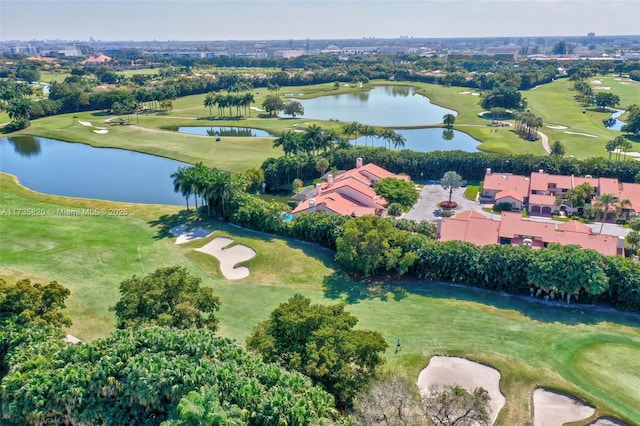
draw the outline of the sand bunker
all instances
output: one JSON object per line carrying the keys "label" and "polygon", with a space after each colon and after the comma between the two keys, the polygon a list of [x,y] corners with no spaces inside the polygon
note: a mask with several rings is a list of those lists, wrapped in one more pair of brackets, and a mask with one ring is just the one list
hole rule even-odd
{"label": "sand bunker", "polygon": [[602,81],[598,80],[593,80],[589,83],[594,84],[602,84]]}
{"label": "sand bunker", "polygon": [[582,136],[595,138],[599,137],[597,135],[593,135],[584,133],[573,132],[569,131],[564,131],[565,134],[577,135]]}
{"label": "sand bunker", "polygon": [[262,109],[254,106],[251,106],[250,109],[252,110],[261,112],[265,110]]}
{"label": "sand bunker", "polygon": [[82,125],[87,127],[91,127],[93,125],[89,122],[83,121],[78,120],[78,123]]}
{"label": "sand bunker", "polygon": [[180,225],[170,229],[171,234],[177,236],[175,244],[181,244],[197,239],[203,238],[208,236],[213,232],[201,227],[196,227],[192,229],[188,229],[188,225]]}
{"label": "sand bunker", "polygon": [[534,426],[560,426],[568,422],[577,421],[588,418],[595,413],[595,409],[576,398],[563,394],[542,389],[537,389],[534,393]]}
{"label": "sand bunker", "polygon": [[94,133],[99,134],[107,134],[108,132],[108,130],[104,129],[100,129],[96,130],[93,130]]}
{"label": "sand bunker", "polygon": [[67,334],[64,340],[65,342],[74,344],[81,343],[81,340],[74,336],[69,334]]}
{"label": "sand bunker", "polygon": [[597,90],[609,90],[612,88],[609,86],[599,86],[594,88]]}
{"label": "sand bunker", "polygon": [[248,276],[250,272],[248,268],[243,266],[234,267],[239,263],[252,259],[256,254],[255,250],[243,245],[236,245],[231,247],[225,248],[233,242],[232,238],[218,237],[202,247],[195,250],[215,257],[219,260],[221,271],[224,277],[230,280],[235,280],[244,278]]}
{"label": "sand bunker", "polygon": [[491,398],[489,404],[491,421],[494,423],[501,409],[505,403],[505,399],[499,388],[500,374],[496,369],[462,358],[455,357],[435,356],[431,358],[427,367],[421,371],[418,380],[418,386],[421,392],[426,392],[432,385],[459,385],[468,391],[472,391],[476,388],[481,387],[487,390]]}
{"label": "sand bunker", "polygon": [[567,126],[557,125],[547,125],[546,127],[551,129],[562,130],[569,128]]}
{"label": "sand bunker", "polygon": [[473,92],[475,93],[471,93],[472,96],[480,96],[480,93],[479,93]]}
{"label": "sand bunker", "polygon": [[471,92],[469,91],[462,91],[457,93],[460,93],[458,94],[464,95],[471,94]]}

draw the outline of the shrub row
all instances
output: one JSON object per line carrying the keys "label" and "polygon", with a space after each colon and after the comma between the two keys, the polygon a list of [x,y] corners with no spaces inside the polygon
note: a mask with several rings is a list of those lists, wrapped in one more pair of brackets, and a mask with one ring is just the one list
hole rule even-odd
{"label": "shrub row", "polygon": [[[329,152],[323,154],[330,162],[331,166],[340,169],[350,169],[355,167],[356,158],[363,158],[365,163],[373,163],[395,173],[405,173],[419,181],[439,179],[448,171],[453,170],[468,180],[483,181],[487,168],[491,168],[494,172],[501,172],[525,175],[540,169],[552,174],[603,177],[617,178],[623,182],[633,182],[640,171],[640,162],[632,161],[614,161],[599,157],[581,159],[552,156],[544,156],[452,151],[417,152],[408,150],[394,151],[383,148],[367,148],[362,147]],[[318,173],[315,167],[316,157],[306,155],[275,158],[268,158],[262,165],[268,187],[274,189],[290,183],[294,178],[311,179]]]}

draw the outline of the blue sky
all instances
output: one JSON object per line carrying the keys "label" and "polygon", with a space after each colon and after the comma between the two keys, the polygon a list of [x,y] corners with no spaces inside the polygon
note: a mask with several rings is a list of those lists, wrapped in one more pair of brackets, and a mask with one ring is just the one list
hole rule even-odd
{"label": "blue sky", "polygon": [[62,39],[87,40],[91,37],[102,40],[237,40],[327,38],[396,37],[402,36],[421,37],[544,36],[554,35],[619,34],[640,34],[640,0],[321,0],[48,0],[0,0],[0,40]]}

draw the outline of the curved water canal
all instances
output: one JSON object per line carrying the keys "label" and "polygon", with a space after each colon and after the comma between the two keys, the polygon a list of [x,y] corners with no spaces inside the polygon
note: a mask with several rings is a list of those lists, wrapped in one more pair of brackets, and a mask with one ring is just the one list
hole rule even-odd
{"label": "curved water canal", "polygon": [[247,127],[227,126],[209,126],[207,127],[178,127],[177,131],[181,133],[203,136],[222,137],[273,137],[274,135],[265,130]]}
{"label": "curved water canal", "polygon": [[22,185],[39,192],[56,195],[127,202],[155,204],[182,205],[186,202],[181,195],[173,191],[173,184],[170,175],[180,167],[188,164],[156,156],[118,149],[108,148],[95,148],[85,144],[63,142],[45,138],[26,136],[0,138],[0,171],[16,175]]}

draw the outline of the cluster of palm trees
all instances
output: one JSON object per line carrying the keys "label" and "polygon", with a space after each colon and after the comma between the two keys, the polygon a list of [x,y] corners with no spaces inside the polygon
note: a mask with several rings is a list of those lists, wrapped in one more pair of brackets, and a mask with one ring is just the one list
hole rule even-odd
{"label": "cluster of palm trees", "polygon": [[196,211],[198,211],[198,198],[201,198],[201,205],[207,205],[208,214],[211,215],[211,208],[225,215],[225,204],[235,188],[231,174],[219,170],[214,168],[207,168],[203,163],[199,162],[193,166],[185,167],[180,167],[171,176],[174,186],[174,191],[179,192],[185,197],[187,205],[187,210],[189,210],[189,197],[194,197]]}
{"label": "cluster of palm trees", "polygon": [[212,108],[217,106],[220,117],[224,114],[225,109],[229,108],[229,116],[233,115],[233,108],[236,107],[236,115],[240,116],[240,109],[244,108],[246,114],[248,110],[250,116],[250,105],[256,101],[252,92],[248,91],[241,93],[234,93],[234,92],[223,94],[208,93],[203,102],[204,107],[209,108],[210,118],[212,115]]}
{"label": "cluster of palm trees", "polygon": [[626,155],[627,150],[633,148],[633,146],[631,142],[627,140],[624,136],[620,135],[615,138],[607,142],[606,146],[606,150],[609,154],[609,159],[611,159],[611,155],[614,151],[616,154],[616,162],[620,159],[621,154]]}
{"label": "cluster of palm trees", "polygon": [[522,113],[516,113],[514,119],[515,117],[515,128],[520,134],[525,136],[527,139],[534,140],[537,138],[538,129],[542,127],[543,123],[542,118],[536,116],[532,113],[527,111]]}
{"label": "cluster of palm trees", "polygon": [[282,147],[285,156],[302,154],[302,153],[314,155],[321,151],[325,152],[331,150],[336,147],[348,147],[348,142],[344,140],[336,130],[332,129],[323,129],[315,123],[300,131],[285,131],[279,137],[274,140],[273,147]]}
{"label": "cluster of palm trees", "polygon": [[[402,135],[390,129],[379,130],[372,126],[360,123],[355,121],[353,122],[347,123],[342,126],[342,133],[348,137],[353,137],[357,145],[357,139],[361,136],[365,136],[365,147],[370,139],[376,138],[381,139],[385,142],[385,146],[391,148],[391,146],[397,149],[405,146],[406,140]],[[372,142],[371,141],[373,147],[373,140]]]}

